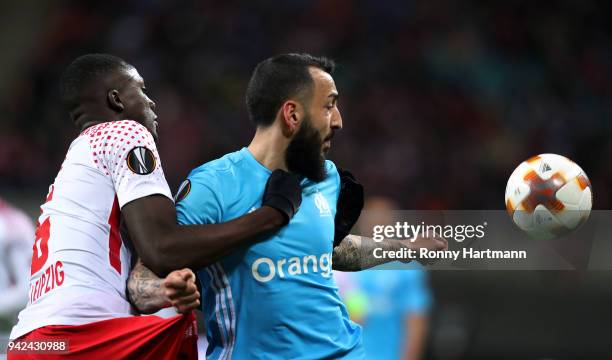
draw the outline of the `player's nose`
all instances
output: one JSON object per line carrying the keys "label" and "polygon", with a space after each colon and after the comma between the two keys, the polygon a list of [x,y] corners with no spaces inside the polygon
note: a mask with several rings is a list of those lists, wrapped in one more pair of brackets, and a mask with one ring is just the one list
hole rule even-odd
{"label": "player's nose", "polygon": [[335,110],[332,116],[331,123],[331,128],[335,130],[339,130],[342,129],[343,125],[341,114],[337,108],[333,109]]}

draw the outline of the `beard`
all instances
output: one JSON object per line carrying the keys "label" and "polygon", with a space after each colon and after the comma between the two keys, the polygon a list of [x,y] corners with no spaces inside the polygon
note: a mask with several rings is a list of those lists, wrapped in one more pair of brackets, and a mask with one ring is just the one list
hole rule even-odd
{"label": "beard", "polygon": [[323,181],[327,177],[327,173],[325,165],[325,158],[322,153],[323,141],[318,132],[312,127],[309,115],[304,118],[303,124],[289,144],[285,154],[285,160],[289,171],[296,173],[307,178],[312,181],[317,182]]}

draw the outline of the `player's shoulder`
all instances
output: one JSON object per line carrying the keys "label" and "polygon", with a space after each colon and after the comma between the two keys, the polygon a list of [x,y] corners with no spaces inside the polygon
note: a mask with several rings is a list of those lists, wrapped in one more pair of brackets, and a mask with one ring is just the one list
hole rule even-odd
{"label": "player's shoulder", "polygon": [[203,191],[207,193],[212,192],[217,202],[222,203],[225,201],[231,200],[233,192],[230,190],[235,188],[236,183],[238,180],[234,170],[239,160],[236,155],[237,152],[227,154],[219,158],[203,164],[193,169],[189,174],[187,178],[180,186],[174,201],[183,205],[182,200],[186,199],[188,194]]}
{"label": "player's shoulder", "polygon": [[[132,172],[142,175],[149,174],[161,165],[154,139],[146,127],[134,120],[120,120],[96,124],[84,130],[73,144],[77,153],[82,154],[84,150],[90,152],[92,161],[99,170],[107,175],[111,175],[110,168],[121,169],[118,164],[125,164]],[[82,149],[85,145],[88,149]]]}
{"label": "player's shoulder", "polygon": [[234,182],[238,179],[238,171],[236,170],[240,163],[239,151],[235,152],[229,153],[221,157],[203,164],[193,169],[188,176],[188,180],[192,183],[206,186],[217,189],[221,187],[231,187]]}
{"label": "player's shoulder", "polygon": [[212,177],[219,178],[229,178],[235,176],[235,170],[241,161],[240,150],[235,152],[229,153],[221,157],[203,164],[193,169],[188,178],[208,178]]}
{"label": "player's shoulder", "polygon": [[104,131],[115,131],[115,133],[122,132],[142,132],[149,133],[146,127],[134,120],[129,120],[125,119],[127,120],[122,120],[103,122],[89,127],[82,132],[81,135],[96,136],[104,135],[97,132]]}
{"label": "player's shoulder", "polygon": [[125,146],[154,146],[154,141],[152,135],[146,127],[134,120],[121,120],[115,121],[106,122],[94,125],[84,130],[79,136],[85,136],[90,138],[90,143],[100,146],[105,143],[119,143]]}

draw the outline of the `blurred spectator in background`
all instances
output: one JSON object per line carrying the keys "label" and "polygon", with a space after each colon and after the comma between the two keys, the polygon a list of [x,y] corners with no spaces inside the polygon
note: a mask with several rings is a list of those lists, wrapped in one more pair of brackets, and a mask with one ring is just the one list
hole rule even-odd
{"label": "blurred spectator in background", "polygon": [[[432,302],[431,295],[427,282],[426,272],[418,267],[416,262],[402,270],[383,270],[375,268],[359,272],[335,272],[334,275],[352,321],[360,323],[363,327],[363,341],[367,359],[396,360],[394,359],[415,360],[423,358],[429,319],[428,315]],[[391,219],[389,211],[398,209],[395,202],[386,197],[367,198],[356,234],[367,234],[374,224],[389,224]]]}
{"label": "blurred spectator in background", "polygon": [[0,199],[0,334],[9,332],[19,311],[24,307],[28,299],[28,277],[32,254],[31,247],[34,241],[35,231],[31,220],[25,213]]}

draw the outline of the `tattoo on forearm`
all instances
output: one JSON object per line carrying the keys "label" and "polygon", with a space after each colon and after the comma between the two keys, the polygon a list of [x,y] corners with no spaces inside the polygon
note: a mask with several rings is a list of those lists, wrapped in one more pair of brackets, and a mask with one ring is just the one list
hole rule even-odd
{"label": "tattoo on forearm", "polygon": [[357,271],[361,270],[361,253],[360,255],[361,240],[360,236],[349,235],[341,241],[339,245],[334,248],[332,256],[332,267],[334,270],[345,271]]}
{"label": "tattoo on forearm", "polygon": [[158,311],[166,306],[166,300],[162,291],[162,279],[158,278],[154,273],[142,264],[139,260],[137,264],[131,272],[129,277],[127,286],[131,302],[142,314],[149,314]]}
{"label": "tattoo on forearm", "polygon": [[339,245],[334,248],[332,259],[333,269],[341,271],[358,271],[367,269],[390,261],[389,259],[383,258],[374,258],[373,253],[375,248],[381,248],[384,250],[393,250],[398,248],[399,244],[393,241],[385,240],[381,242],[377,242],[370,238],[356,235],[349,235],[341,241]]}

